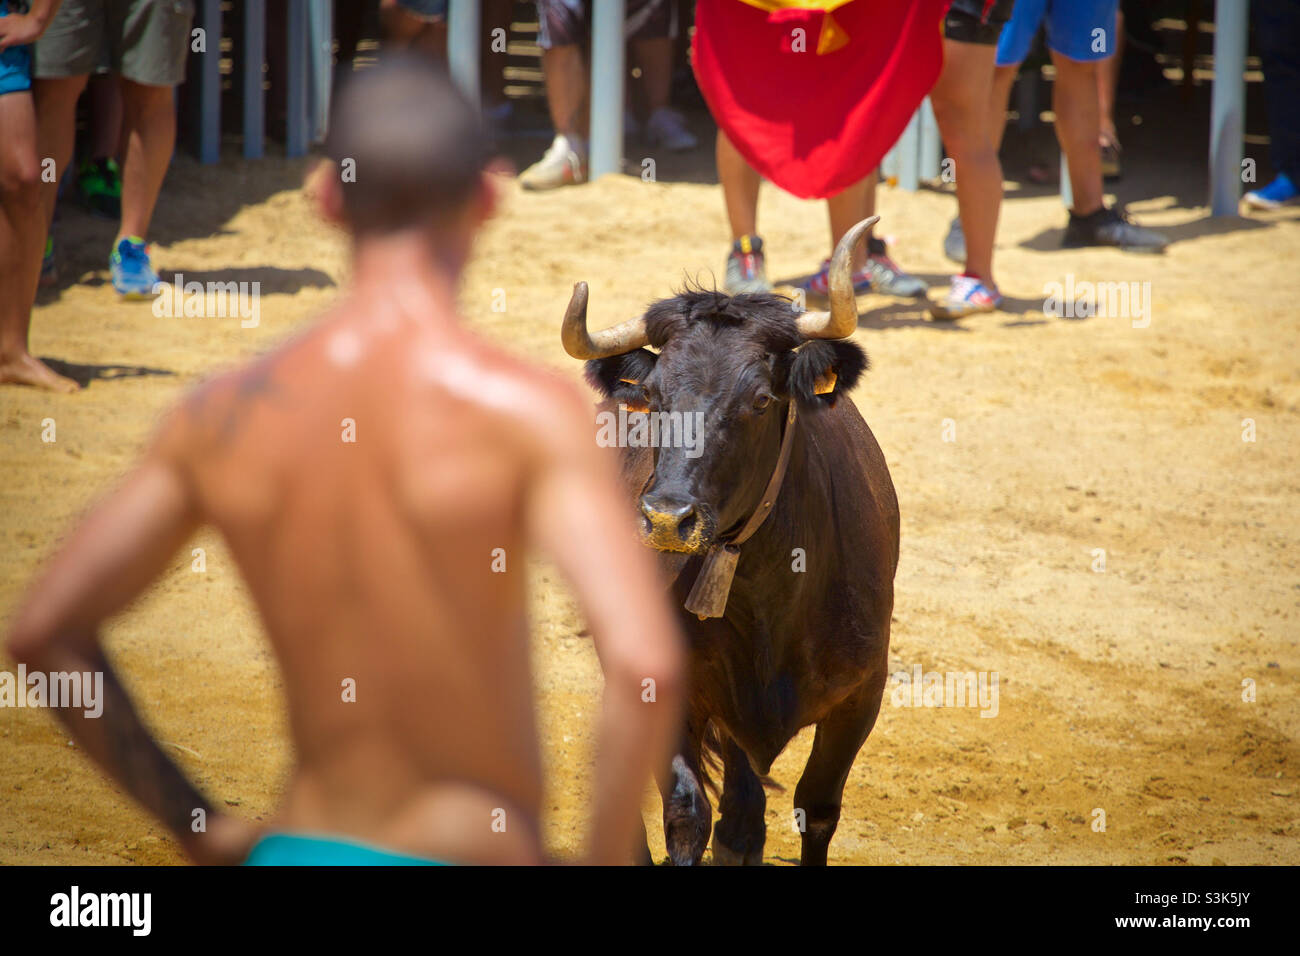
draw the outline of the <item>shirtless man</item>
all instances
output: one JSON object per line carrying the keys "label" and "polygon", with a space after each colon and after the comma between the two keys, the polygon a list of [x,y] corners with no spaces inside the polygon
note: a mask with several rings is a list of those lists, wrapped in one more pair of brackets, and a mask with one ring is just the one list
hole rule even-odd
{"label": "shirtless man", "polygon": [[[588,619],[607,680],[586,862],[631,862],[641,830],[639,804],[644,782],[667,763],[681,718],[681,642],[649,551],[636,542],[612,462],[596,447],[591,407],[575,388],[493,349],[459,326],[453,296],[474,235],[495,204],[489,154],[476,116],[433,65],[398,55],[356,75],[339,97],[327,147],[333,161],[354,163],[355,183],[328,176],[316,185],[322,210],[352,234],[354,277],[350,293],[307,332],[267,356],[199,389],[167,417],[142,463],[81,525],[36,584],[14,622],[8,648],[33,671],[103,671],[105,704],[99,720],[67,708],[59,713],[80,746],[170,829],[197,862],[542,862],[539,822],[542,786],[527,644],[524,556],[531,545],[551,556],[574,588]],[[167,569],[184,541],[204,522],[221,530],[251,591],[283,670],[298,764],[270,834],[223,812],[190,784],[148,735],[100,648],[99,627]],[[192,832],[193,810],[206,810],[206,831]],[[644,680],[653,679],[655,703],[643,703]]]}

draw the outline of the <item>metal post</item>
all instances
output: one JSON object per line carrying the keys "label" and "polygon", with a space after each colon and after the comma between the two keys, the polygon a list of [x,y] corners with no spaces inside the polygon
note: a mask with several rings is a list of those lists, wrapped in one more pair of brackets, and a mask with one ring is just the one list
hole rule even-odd
{"label": "metal post", "polygon": [[308,86],[309,122],[309,139],[314,143],[322,141],[327,130],[333,71],[333,5],[331,0],[311,0],[308,18],[309,50],[308,60],[310,81]]}
{"label": "metal post", "polygon": [[898,147],[900,159],[899,186],[905,190],[915,192],[919,186],[919,153],[921,120],[919,111],[912,115],[898,143]]}
{"label": "metal post", "polygon": [[265,114],[263,80],[263,71],[265,56],[265,0],[246,0],[244,12],[244,49],[242,93],[243,101],[243,156],[249,159],[261,158],[264,153],[264,122]]}
{"label": "metal post", "polygon": [[1248,4],[1240,1],[1215,0],[1214,77],[1212,89],[1209,163],[1210,175],[1210,203],[1212,216],[1236,216],[1241,192],[1241,166],[1243,153],[1244,103],[1244,74],[1247,43]]}
{"label": "metal post", "polygon": [[603,0],[593,4],[593,23],[592,30],[589,176],[593,180],[605,174],[622,172],[622,154],[625,60],[624,24],[625,0]]}
{"label": "metal post", "polygon": [[306,0],[288,0],[287,30],[286,99],[287,126],[286,133],[286,156],[293,157],[305,155],[307,148],[307,115],[306,111],[307,55],[308,38]]}
{"label": "metal post", "polygon": [[1066,154],[1063,149],[1060,154],[1060,197],[1066,209],[1073,209],[1073,202],[1072,186],[1069,174],[1067,158]]}
{"label": "metal post", "polygon": [[479,0],[451,0],[448,13],[447,50],[450,75],[465,96],[476,106],[480,101],[480,9]]}
{"label": "metal post", "polygon": [[198,75],[199,133],[198,149],[200,162],[206,164],[216,163],[219,159],[221,126],[220,107],[221,83],[220,70],[222,26],[220,0],[204,0],[200,12],[200,25],[204,33],[204,51],[200,56]]}
{"label": "metal post", "polygon": [[923,99],[919,110],[920,122],[918,152],[918,175],[921,180],[931,181],[939,178],[942,148],[937,123],[929,96]]}

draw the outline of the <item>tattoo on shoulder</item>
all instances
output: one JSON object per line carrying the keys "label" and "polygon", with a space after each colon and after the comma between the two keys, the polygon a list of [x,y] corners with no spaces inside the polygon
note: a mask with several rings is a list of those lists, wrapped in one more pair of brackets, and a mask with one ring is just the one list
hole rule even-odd
{"label": "tattoo on shoulder", "polygon": [[203,423],[218,444],[226,444],[234,438],[258,404],[268,399],[279,400],[284,399],[284,390],[273,380],[277,364],[269,360],[258,364],[240,374],[232,387],[218,399],[210,391],[204,390],[196,394],[192,406],[196,418]]}

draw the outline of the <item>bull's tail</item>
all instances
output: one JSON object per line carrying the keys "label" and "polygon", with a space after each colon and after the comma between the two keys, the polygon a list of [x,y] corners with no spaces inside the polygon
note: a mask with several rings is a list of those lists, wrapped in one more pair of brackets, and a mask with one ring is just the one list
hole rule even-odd
{"label": "bull's tail", "polygon": [[[715,778],[722,775],[724,748],[724,741],[721,733],[712,721],[704,721],[704,729],[699,738],[700,746],[698,769],[702,784],[716,801],[720,798],[721,790]],[[757,774],[759,781],[765,789],[777,792],[785,792],[785,788],[767,774]]]}

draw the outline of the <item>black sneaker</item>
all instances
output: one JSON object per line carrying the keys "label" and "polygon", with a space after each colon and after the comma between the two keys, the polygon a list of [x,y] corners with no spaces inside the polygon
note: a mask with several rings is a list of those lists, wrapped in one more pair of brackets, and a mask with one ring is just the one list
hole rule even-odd
{"label": "black sneaker", "polygon": [[1104,206],[1088,216],[1078,216],[1070,211],[1069,220],[1062,243],[1062,248],[1076,248],[1088,246],[1115,246],[1125,251],[1148,253],[1163,252],[1168,243],[1167,238],[1161,234],[1131,223],[1122,211]]}

